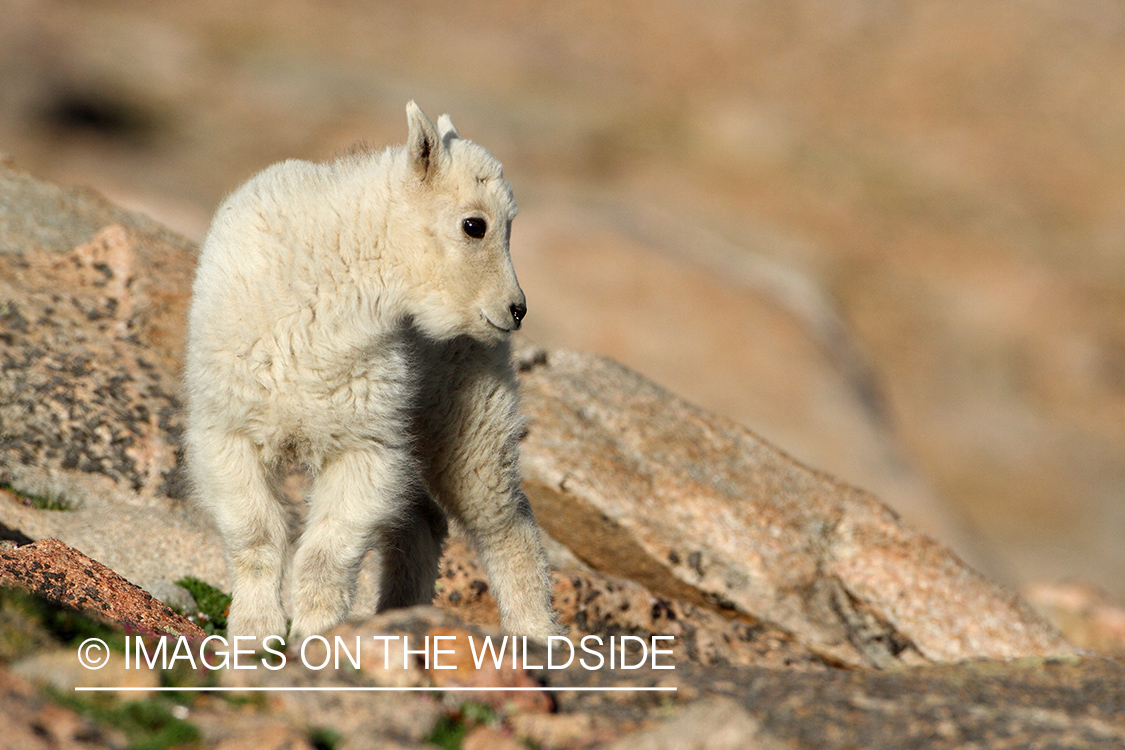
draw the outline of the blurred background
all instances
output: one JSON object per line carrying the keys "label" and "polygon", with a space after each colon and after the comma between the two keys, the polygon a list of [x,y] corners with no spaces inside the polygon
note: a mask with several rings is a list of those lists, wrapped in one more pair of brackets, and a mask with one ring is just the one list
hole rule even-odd
{"label": "blurred background", "polygon": [[543,345],[593,350],[611,356],[700,405],[736,420],[805,462],[869,490],[990,574],[1013,585],[1080,580],[1125,599],[1125,5],[1115,0],[929,0],[690,0],[427,2],[172,0],[0,1],[0,152],[39,177],[93,188],[198,240],[221,197],[266,164],[289,157],[326,159],[360,139],[377,146],[405,140],[404,103],[414,97],[432,118],[449,111],[463,135],[488,147],[503,163],[521,206],[511,251],[530,305],[525,335]]}

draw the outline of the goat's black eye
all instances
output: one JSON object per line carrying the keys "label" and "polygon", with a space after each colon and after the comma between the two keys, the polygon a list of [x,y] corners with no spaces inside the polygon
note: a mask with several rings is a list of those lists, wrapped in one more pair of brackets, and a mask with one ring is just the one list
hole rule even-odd
{"label": "goat's black eye", "polygon": [[487,231],[487,223],[483,218],[471,217],[465,218],[462,222],[462,228],[465,234],[470,237],[476,239],[480,239],[484,237]]}

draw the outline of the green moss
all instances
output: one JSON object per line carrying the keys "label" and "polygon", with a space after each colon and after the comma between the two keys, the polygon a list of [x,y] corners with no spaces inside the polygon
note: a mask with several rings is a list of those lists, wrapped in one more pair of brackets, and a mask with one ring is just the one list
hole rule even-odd
{"label": "green moss", "polygon": [[311,745],[317,750],[335,750],[339,745],[343,738],[341,734],[333,729],[325,727],[314,727],[308,731],[308,738]]}
{"label": "green moss", "polygon": [[471,702],[462,703],[454,712],[440,718],[426,739],[427,742],[447,750],[460,750],[465,737],[471,728],[483,724],[494,724],[498,722],[497,713],[487,705]]}
{"label": "green moss", "polygon": [[446,715],[440,718],[430,733],[426,738],[426,742],[446,750],[460,750],[468,729],[467,725],[455,717]]}
{"label": "green moss", "polygon": [[13,486],[5,484],[0,484],[0,490],[4,490],[13,494],[21,500],[24,504],[39,510],[52,511],[71,511],[74,507],[60,494],[40,495],[21,490]]}
{"label": "green moss", "polygon": [[205,582],[193,577],[184,577],[176,583],[188,590],[196,601],[198,613],[186,613],[209,635],[226,635],[227,617],[231,601],[231,596]]}

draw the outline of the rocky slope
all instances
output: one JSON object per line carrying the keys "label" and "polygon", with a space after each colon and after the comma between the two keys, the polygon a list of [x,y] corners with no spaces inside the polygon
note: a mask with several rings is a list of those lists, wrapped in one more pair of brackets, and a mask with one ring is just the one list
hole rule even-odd
{"label": "rocky slope", "polygon": [[527,334],[544,346],[603,352],[707,409],[736,419],[805,462],[863,487],[962,553],[977,550],[955,535],[960,519],[983,538],[986,571],[1011,583],[1082,578],[1125,600],[1125,504],[1125,270],[1124,5],[1104,0],[1039,3],[1004,0],[974,5],[873,0],[790,0],[784,3],[674,0],[530,3],[513,0],[439,0],[402,4],[286,0],[233,4],[224,0],[116,0],[95,3],[13,2],[0,25],[0,149],[56,182],[91,184],[198,238],[223,194],[265,164],[292,156],[321,159],[361,138],[378,145],[402,140],[405,100],[453,113],[463,133],[492,148],[504,163],[522,206],[512,250],[531,304]]}
{"label": "rocky slope", "polygon": [[[542,747],[893,747],[920,741],[931,747],[1095,746],[1125,743],[1125,672],[1119,663],[1077,651],[1011,593],[972,570],[941,545],[913,530],[874,497],[807,468],[740,426],[709,414],[602,357],[521,346],[517,352],[530,428],[523,446],[525,485],[546,533],[556,577],[555,600],[573,635],[674,636],[673,669],[542,669],[544,651],[533,645],[531,664],[480,670],[463,666],[449,674],[408,658],[402,671],[378,668],[403,655],[374,635],[449,636],[455,643],[494,632],[496,613],[478,562],[458,537],[449,546],[435,605],[347,623],[333,634],[364,639],[362,666],[349,672],[307,670],[293,660],[279,671],[225,672],[216,679],[224,687],[433,687],[436,692],[285,692],[268,701],[237,703],[206,695],[167,704],[158,727],[208,747],[415,747],[435,741],[504,748],[528,741]],[[143,217],[122,211],[90,193],[60,189],[7,165],[0,167],[0,486],[0,520],[9,544],[54,538],[3,552],[0,581],[144,632],[189,630],[170,612],[164,626],[143,618],[163,609],[135,584],[171,600],[184,575],[228,587],[216,533],[186,499],[179,471],[177,378],[193,253],[190,245]],[[98,712],[69,701],[70,687],[94,679],[59,636],[23,621],[7,606],[1,624],[11,648],[0,672],[5,734],[27,747],[115,747],[157,727],[121,724],[123,697]],[[675,693],[553,691],[556,687],[676,687]],[[519,693],[457,693],[458,685],[528,688]],[[152,688],[169,676],[105,672]],[[61,692],[39,694],[24,681],[48,682]]]}

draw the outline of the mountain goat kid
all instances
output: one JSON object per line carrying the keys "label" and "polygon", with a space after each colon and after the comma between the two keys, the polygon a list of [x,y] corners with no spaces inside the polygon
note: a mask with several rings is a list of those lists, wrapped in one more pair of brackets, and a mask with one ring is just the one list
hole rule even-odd
{"label": "mountain goat kid", "polygon": [[228,633],[259,638],[287,633],[282,591],[291,544],[287,511],[279,487],[279,465],[296,459],[312,478],[303,530],[295,543],[290,572],[292,639],[320,633],[342,621],[352,608],[360,562],[370,549],[378,555],[378,610],[431,602],[449,514],[466,530],[480,552],[506,631],[543,639],[561,632],[550,603],[550,576],[531,509],[520,487],[517,445],[522,428],[508,338],[527,312],[509,255],[509,236],[516,205],[499,163],[484,148],[461,138],[446,115],[434,126],[413,101],[408,103],[409,143],[377,152],[355,153],[322,165],[293,160],[271,166],[245,183],[221,205],[202,244],[190,313],[186,367],[188,468],[199,502],[213,515],[224,541],[234,588]]}

